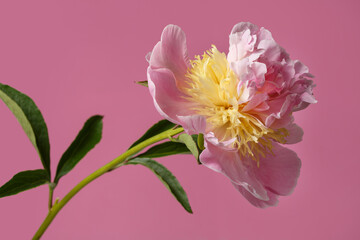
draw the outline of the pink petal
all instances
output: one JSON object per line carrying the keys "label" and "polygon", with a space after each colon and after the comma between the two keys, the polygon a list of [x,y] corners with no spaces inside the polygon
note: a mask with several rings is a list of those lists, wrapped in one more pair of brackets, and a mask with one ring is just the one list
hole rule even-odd
{"label": "pink petal", "polygon": [[242,111],[246,112],[251,110],[253,109],[268,99],[268,98],[267,94],[266,94],[258,93],[260,94],[255,94],[248,103],[243,109]]}
{"label": "pink petal", "polygon": [[265,111],[269,109],[269,105],[265,102],[263,102],[257,106],[252,110],[255,112],[260,112]]}
{"label": "pink petal", "polygon": [[226,151],[237,151],[237,149],[231,148],[228,147],[236,140],[235,138],[224,141],[219,142],[218,138],[217,138],[213,132],[209,132],[205,134],[205,137],[208,142],[220,148],[221,148]]}
{"label": "pink petal", "polygon": [[268,192],[267,194],[269,198],[269,200],[265,201],[257,198],[255,197],[244,188],[243,187],[239,185],[233,184],[236,189],[253,205],[256,207],[261,208],[266,208],[270,206],[277,206],[278,202],[278,195],[275,194],[271,192]]}
{"label": "pink petal", "polygon": [[299,105],[295,106],[293,110],[294,112],[302,110],[306,108],[311,104],[307,102],[301,102]]}
{"label": "pink petal", "polygon": [[257,90],[260,92],[270,94],[275,93],[278,87],[277,84],[271,81],[265,81],[262,87]]}
{"label": "pink petal", "polygon": [[239,185],[243,187],[252,194],[256,198],[264,200],[268,200],[267,191],[262,185],[256,178],[255,173],[251,167],[249,169],[249,164],[244,164],[252,160],[245,159],[241,160],[239,155],[237,149],[233,149],[225,150],[224,147],[218,146],[205,139],[205,143],[206,149],[201,153],[200,157],[200,161],[206,166],[215,171],[223,174],[229,178],[234,184]]}
{"label": "pink petal", "polygon": [[297,78],[302,75],[308,73],[309,71],[308,67],[304,65],[304,64],[297,60],[294,61],[295,77]]}
{"label": "pink petal", "polygon": [[181,86],[185,84],[185,75],[189,66],[188,53],[187,54],[186,38],[185,34],[181,29],[181,28],[175,25],[169,25],[164,28],[162,33],[161,40],[154,48],[151,55],[150,60],[150,67],[154,69],[157,68],[167,68],[171,70],[175,76],[177,86]]}
{"label": "pink petal", "polygon": [[184,129],[187,134],[194,134],[205,133],[206,124],[206,120],[204,116],[196,115],[192,115],[190,116],[178,116],[178,118],[180,122],[180,124]]}
{"label": "pink petal", "polygon": [[255,49],[255,45],[257,41],[257,37],[256,32],[258,31],[258,27],[256,25],[246,22],[237,23],[233,28],[229,37],[230,43],[228,57],[228,61],[231,62],[239,61],[244,58],[252,55],[249,60],[254,61],[262,54]]}
{"label": "pink petal", "polygon": [[300,172],[301,162],[296,153],[279,145],[279,144],[274,143],[273,148],[274,155],[268,155],[264,158],[259,159],[261,160],[258,168],[254,162],[252,167],[257,179],[261,182],[267,191],[268,200],[266,200],[257,198],[242,186],[237,184],[233,184],[238,191],[253,205],[260,208],[265,208],[271,206],[276,206],[278,202],[278,196],[290,195],[296,185]]}
{"label": "pink petal", "polygon": [[289,134],[290,135],[285,138],[286,142],[286,144],[294,144],[299,142],[303,140],[302,139],[304,133],[303,131],[298,125],[294,124],[291,124],[287,127],[286,128]]}
{"label": "pink petal", "polygon": [[297,180],[300,174],[301,162],[296,153],[295,152],[280,145],[274,142],[272,151],[275,155],[269,154],[264,158],[260,158],[259,167],[255,166],[254,167],[256,178],[260,180],[264,187],[273,193],[279,195],[283,195],[283,196],[291,194],[297,183]]}
{"label": "pink petal", "polygon": [[258,62],[252,62],[247,58],[243,58],[242,60],[230,62],[231,69],[232,69],[237,76],[240,81],[243,82],[249,81],[249,84],[259,87],[263,85],[265,80],[265,75],[267,71],[266,65],[262,63]]}
{"label": "pink petal", "polygon": [[240,33],[244,31],[249,29],[251,34],[256,34],[254,33],[258,32],[259,28],[255,25],[249,22],[241,22],[237,24],[232,28],[231,34]]}
{"label": "pink petal", "polygon": [[268,127],[275,128],[279,128],[287,126],[293,121],[293,119],[292,115],[291,115],[294,104],[294,102],[297,96],[296,94],[291,94],[284,97],[283,97],[276,99],[267,102],[269,106],[269,111],[268,109],[265,113],[264,111],[263,114],[268,114],[265,119],[265,125]]}
{"label": "pink petal", "polygon": [[238,104],[240,105],[240,104],[248,102],[250,96],[254,95],[251,91],[252,89],[246,86],[249,84],[246,82],[239,81],[239,82],[237,86],[237,92],[239,95],[240,96],[238,100]]}
{"label": "pink petal", "polygon": [[310,105],[312,103],[317,103],[317,101],[313,95],[313,89],[315,86],[312,80],[304,79],[303,79],[295,82],[294,86],[292,87],[291,91],[298,93],[300,95],[301,93],[300,99],[300,103],[298,103],[295,107],[294,105],[293,111],[299,111],[304,109]]}
{"label": "pink petal", "polygon": [[238,78],[241,82],[245,82],[247,79],[247,75],[249,74],[248,70],[249,60],[248,58],[245,58],[238,61],[234,61],[230,62],[231,69],[232,69]]}
{"label": "pink petal", "polygon": [[307,92],[304,92],[301,96],[301,100],[308,103],[317,103],[317,101],[313,95]]}
{"label": "pink petal", "polygon": [[252,79],[247,79],[256,82],[256,86],[259,87],[263,85],[265,80],[265,75],[267,72],[267,68],[265,64],[264,63],[256,62],[252,62],[250,66],[249,67],[251,68],[252,72],[254,75]]}
{"label": "pink petal", "polygon": [[165,68],[161,69],[153,69],[149,67],[147,72],[148,76],[149,89],[152,97],[153,97],[155,107],[162,116],[170,121],[180,125],[180,121],[178,118],[179,115],[185,116],[187,115],[191,115],[192,113],[190,109],[194,104],[184,99],[183,95],[176,86],[174,74],[170,70]]}
{"label": "pink petal", "polygon": [[230,44],[228,58],[229,61],[238,61],[242,59],[247,56],[249,52],[253,52],[254,50],[254,46],[256,42],[256,35],[251,35],[250,30],[248,29],[243,32],[238,33],[230,35]]}
{"label": "pink petal", "polygon": [[259,42],[258,48],[260,49],[264,49],[265,50],[265,54],[264,52],[263,57],[266,61],[267,62],[272,62],[279,61],[281,60],[281,56],[282,50],[280,46],[272,39],[267,39]]}
{"label": "pink petal", "polygon": [[272,36],[271,32],[264,28],[261,28],[258,34],[259,41],[258,46],[259,49],[263,49],[265,51],[262,55],[261,59],[268,63],[279,61],[280,62],[284,59],[288,59],[289,57],[285,50],[276,43]]}

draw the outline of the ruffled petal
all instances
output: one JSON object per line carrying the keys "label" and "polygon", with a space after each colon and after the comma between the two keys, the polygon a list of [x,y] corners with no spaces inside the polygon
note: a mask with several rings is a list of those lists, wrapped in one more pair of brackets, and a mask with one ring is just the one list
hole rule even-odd
{"label": "ruffled petal", "polygon": [[267,68],[265,64],[258,62],[253,62],[249,65],[249,69],[250,67],[252,75],[246,80],[253,82],[257,88],[263,86],[264,84],[265,79],[265,75],[267,72]]}
{"label": "ruffled petal", "polygon": [[225,150],[224,146],[218,146],[209,141],[205,138],[205,143],[206,149],[202,152],[200,156],[200,160],[204,165],[213,170],[221,173],[228,177],[234,184],[242,186],[244,188],[255,197],[266,201],[269,200],[266,189],[263,186],[256,178],[255,173],[248,162],[253,160],[245,159],[241,160],[237,149],[231,149]]}
{"label": "ruffled petal", "polygon": [[316,103],[317,103],[317,102],[314,96],[311,94],[307,92],[304,92],[301,96],[301,100],[308,103],[313,103],[311,104]]}
{"label": "ruffled petal", "polygon": [[189,66],[188,53],[187,54],[186,38],[185,34],[181,29],[181,28],[175,25],[169,25],[164,28],[162,33],[161,40],[154,48],[151,55],[150,60],[150,67],[154,69],[161,68],[167,68],[172,71],[175,77],[177,86],[180,87],[185,84],[185,75]]}
{"label": "ruffled petal", "polygon": [[256,25],[246,22],[237,23],[233,28],[229,37],[230,47],[229,45],[228,61],[231,62],[239,61],[244,58],[249,56],[252,52],[251,61],[255,61],[259,56],[262,52],[255,51],[255,45],[257,41],[257,37],[256,32],[258,31],[258,27]]}
{"label": "ruffled petal", "polygon": [[298,60],[295,60],[294,62],[295,78],[297,78],[303,75],[304,74],[308,74],[309,72],[309,70],[307,66],[306,66]]}
{"label": "ruffled petal", "polygon": [[285,97],[277,98],[279,99],[270,100],[266,103],[269,105],[269,109],[267,111],[263,112],[259,115],[265,123],[266,126],[269,127],[274,128],[278,128],[285,127],[292,123],[293,119],[292,115],[291,115],[293,107],[295,104],[295,100],[297,99],[297,95],[295,94],[290,94]]}
{"label": "ruffled petal", "polygon": [[234,25],[234,27],[232,29],[231,34],[241,33],[247,30],[249,30],[252,35],[257,33],[259,29],[256,25],[249,22],[241,22]]}
{"label": "ruffled petal", "polygon": [[174,74],[170,70],[165,68],[161,69],[153,69],[149,67],[147,73],[150,93],[153,98],[155,107],[162,116],[170,121],[180,125],[180,121],[178,118],[179,114],[181,116],[192,115],[191,107],[195,104],[184,99],[182,94],[176,86]]}

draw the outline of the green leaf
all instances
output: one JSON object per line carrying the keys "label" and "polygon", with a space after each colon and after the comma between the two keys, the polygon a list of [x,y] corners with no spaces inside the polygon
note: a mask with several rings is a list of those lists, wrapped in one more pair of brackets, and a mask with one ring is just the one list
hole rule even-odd
{"label": "green leaf", "polygon": [[143,86],[148,87],[148,81],[147,80],[145,81],[137,81],[136,83]]}
{"label": "green leaf", "polygon": [[48,173],[47,171],[42,169],[37,169],[39,170],[32,170],[20,172],[18,173],[11,179],[6,183],[2,186],[0,188],[0,198],[8,196],[17,194],[23,191],[25,191],[47,183],[48,183]]}
{"label": "green leaf", "polygon": [[197,142],[199,150],[201,151],[205,149],[204,144],[204,136],[201,132],[198,136],[197,134]]}
{"label": "green leaf", "polygon": [[175,127],[175,124],[165,119],[160,121],[154,125],[140,138],[129,147],[129,149],[146,140],[160,133]]}
{"label": "green leaf", "polygon": [[181,134],[178,138],[177,140],[180,142],[185,144],[186,146],[191,152],[195,157],[198,161],[199,157],[199,150],[196,142],[197,136],[194,140],[194,137],[190,135],[186,134]]}
{"label": "green leaf", "polygon": [[100,142],[102,135],[102,130],[103,124],[102,122],[103,116],[95,115],[88,119],[74,140],[69,147],[62,156],[57,167],[57,170],[54,182],[57,183],[61,177],[65,175],[73,169],[76,165],[90,150],[94,148],[96,144]]}
{"label": "green leaf", "polygon": [[50,147],[47,127],[43,117],[40,111],[35,104],[31,98],[26,95],[7,85],[0,84],[0,97],[15,116],[24,130],[26,134],[37,151],[40,157],[42,163],[44,167],[48,174],[48,179],[50,179]]}
{"label": "green leaf", "polygon": [[177,142],[165,142],[154,146],[150,148],[144,153],[141,154],[135,157],[148,158],[156,158],[161,157],[178,154],[187,154],[191,153],[185,144]]}
{"label": "green leaf", "polygon": [[149,168],[163,183],[167,188],[174,196],[184,208],[187,212],[192,213],[192,210],[187,196],[184,190],[178,181],[175,177],[169,170],[159,163],[151,159],[147,158],[136,158],[127,162],[126,164],[134,164],[132,165],[140,164]]}

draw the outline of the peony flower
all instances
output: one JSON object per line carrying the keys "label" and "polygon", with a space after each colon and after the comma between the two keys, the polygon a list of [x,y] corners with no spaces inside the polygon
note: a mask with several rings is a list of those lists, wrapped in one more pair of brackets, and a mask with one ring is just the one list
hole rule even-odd
{"label": "peony flower", "polygon": [[293,112],[304,109],[311,103],[316,103],[312,91],[314,86],[307,67],[297,60],[290,59],[286,51],[275,42],[269,31],[249,23],[239,23],[231,30],[229,53],[226,55],[213,46],[201,56],[195,56],[194,61],[188,58],[185,33],[176,25],[168,25],[163,31],[160,42],[156,44],[149,58],[149,66],[147,70],[149,89],[156,108],[163,117],[182,126],[188,134],[204,133],[206,149],[200,154],[200,161],[207,167],[228,177],[237,190],[253,205],[262,208],[277,205],[278,197],[290,195],[296,185],[302,163],[295,153],[282,145],[301,142],[303,133],[302,129],[294,123]]}

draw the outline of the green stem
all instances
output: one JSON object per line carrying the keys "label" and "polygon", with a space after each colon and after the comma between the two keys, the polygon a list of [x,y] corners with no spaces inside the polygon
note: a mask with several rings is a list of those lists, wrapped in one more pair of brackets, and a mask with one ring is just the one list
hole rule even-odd
{"label": "green stem", "polygon": [[94,172],[85,178],[80,182],[59,202],[55,202],[54,206],[50,209],[47,216],[35,234],[32,240],[40,239],[40,238],[58,213],[80,190],[93,181],[102,175],[113,169],[123,162],[129,157],[135,154],[143,149],[148,146],[152,144],[160,141],[183,132],[183,128],[175,128],[177,129],[172,129],[165,131],[146,140],[131,148],[121,155],[105,165]]}
{"label": "green stem", "polygon": [[53,205],[52,206],[53,200],[53,193],[54,189],[53,187],[53,183],[49,183],[49,198],[48,205],[49,211],[50,211]]}

